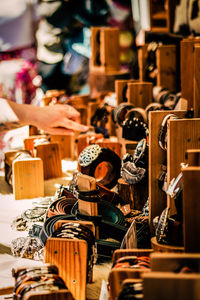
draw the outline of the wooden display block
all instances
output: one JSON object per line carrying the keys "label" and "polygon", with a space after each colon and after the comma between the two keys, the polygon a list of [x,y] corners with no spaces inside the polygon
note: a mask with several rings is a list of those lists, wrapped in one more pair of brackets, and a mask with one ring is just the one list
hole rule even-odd
{"label": "wooden display block", "polygon": [[89,77],[90,94],[92,98],[98,97],[99,93],[106,92],[115,92],[115,80],[128,79],[130,78],[130,72],[128,71],[123,69],[114,71],[109,71],[105,72],[101,70],[91,69],[90,68]]}
{"label": "wooden display block", "polygon": [[[181,170],[180,164],[183,162],[186,162],[185,157],[185,153],[187,149],[200,149],[200,138],[199,140],[200,132],[200,119],[195,118],[193,119],[185,119],[169,120],[168,124],[167,135],[167,178],[168,186],[172,179],[177,177]],[[172,215],[176,213],[176,207],[175,209],[174,199],[168,196],[168,204],[170,208],[170,214]]]}
{"label": "wooden display block", "polygon": [[109,274],[108,281],[110,290],[109,291],[109,299],[112,300],[117,300],[117,298],[122,288],[122,282],[126,279],[140,279],[143,273],[149,273],[150,271],[150,269],[142,269],[124,268],[115,268],[117,269],[112,269]]}
{"label": "wooden display block", "polygon": [[126,256],[138,256],[136,257],[145,256],[150,256],[153,252],[153,250],[151,249],[140,249],[136,248],[138,249],[118,249],[114,251],[112,259],[113,263],[120,258]]}
{"label": "wooden display block", "polygon": [[181,268],[182,267],[186,266],[192,268],[190,269],[195,268],[195,273],[200,273],[200,254],[179,253],[163,253],[155,252],[151,254],[151,270],[154,272],[174,272]]}
{"label": "wooden display block", "polygon": [[152,92],[153,84],[149,82],[135,82],[131,83],[128,83],[128,87],[127,92],[128,103],[132,104],[136,107],[146,108],[145,107],[152,102],[152,98],[153,96]]}
{"label": "wooden display block", "polygon": [[61,158],[59,144],[57,143],[51,143],[49,142],[48,144],[44,144],[38,145],[35,147],[35,156],[41,158],[43,162],[44,170],[44,179],[54,178],[58,177],[62,177],[62,173]]}
{"label": "wooden display block", "polygon": [[138,56],[139,72],[139,80],[141,81],[145,81],[146,79],[146,69],[145,71],[147,64],[148,53],[147,51],[148,45],[146,44],[141,46],[140,46],[138,50]]}
{"label": "wooden display block", "polygon": [[160,86],[164,87],[168,89],[173,92],[177,90],[178,86],[177,79],[177,75],[176,54],[176,46],[174,45],[161,45],[163,46],[159,46],[156,52],[156,61],[158,73],[157,76],[157,85]]}
{"label": "wooden display block", "polygon": [[[91,27],[91,52],[90,69],[92,69],[96,68],[104,71],[104,72],[109,71],[116,71],[120,69],[119,46],[119,28],[112,27]],[[112,45],[112,47],[109,46]]]}
{"label": "wooden display block", "polygon": [[39,158],[32,158],[28,159],[22,160],[17,160],[13,162],[12,168],[13,176],[13,191],[15,198],[15,200],[24,199],[29,199],[39,197],[43,197],[44,195],[44,182],[43,163],[41,159]]}
{"label": "wooden display block", "polygon": [[142,181],[136,184],[128,184],[123,178],[119,178],[118,181],[118,191],[119,195],[124,201],[124,203],[128,203],[132,209],[138,210],[142,210],[142,208],[143,208],[147,198],[148,198],[148,179]]}
{"label": "wooden display block", "polygon": [[50,291],[42,291],[36,292],[31,291],[26,293],[23,297],[24,300],[74,300],[74,299],[70,291],[66,289],[67,290],[62,289],[64,290],[53,291],[49,292]]}
{"label": "wooden display block", "polygon": [[93,143],[97,143],[98,140],[103,140],[103,135],[101,134],[89,133],[84,134],[78,135],[78,136],[76,140],[77,158],[81,152],[88,146]]}
{"label": "wooden display block", "polygon": [[156,237],[152,237],[154,238],[151,238],[151,245],[153,250],[157,252],[184,252],[184,247],[180,247],[168,245],[161,244],[157,242]]}
{"label": "wooden display block", "polygon": [[50,138],[51,142],[56,143],[58,143],[60,148],[61,159],[66,158],[76,159],[75,158],[75,137],[74,133],[71,133],[67,135],[51,135]]}
{"label": "wooden display block", "polygon": [[[199,53],[199,48],[194,48],[200,43],[200,39],[196,38],[190,38],[183,39],[180,44],[181,46],[181,91],[182,97],[188,100],[188,108],[194,108],[195,110],[195,116],[199,116],[199,105],[198,101],[199,97],[198,93],[199,85],[198,87],[199,81],[199,61],[198,57]],[[194,96],[195,98],[195,105],[194,102]]]}
{"label": "wooden display block", "polygon": [[61,238],[49,238],[45,246],[45,262],[48,263],[54,264],[58,267],[60,276],[62,277],[66,285],[71,292],[75,300],[86,300],[86,290],[87,268],[87,242],[83,240],[73,240]]}
{"label": "wooden display block", "polygon": [[144,294],[144,299],[147,300],[170,300],[200,300],[200,295],[199,291],[200,289],[200,274],[180,274],[168,272],[150,272],[148,273],[143,273],[142,278],[143,278]]}
{"label": "wooden display block", "polygon": [[172,0],[161,1],[157,2],[151,0],[149,1],[150,7],[150,23],[151,31],[156,32],[173,32],[174,15],[176,2]]}
{"label": "wooden display block", "polygon": [[[154,111],[149,113],[149,214],[150,226],[152,226],[152,222],[153,218],[160,215],[162,211],[166,208],[167,203],[166,194],[162,191],[160,189],[158,185],[158,179],[161,172],[161,166],[166,158],[166,152],[160,148],[158,141],[160,126],[164,117],[169,113],[169,111]],[[170,111],[178,116],[182,117],[185,115],[186,111]],[[173,137],[176,139],[178,137]]]}
{"label": "wooden display block", "polygon": [[47,141],[48,137],[47,135],[33,135],[29,137],[24,139],[24,149],[30,151],[31,155],[34,156],[34,144],[35,140],[41,141],[40,140],[46,139]]}
{"label": "wooden display block", "polygon": [[200,149],[189,149],[187,150],[186,151],[185,155],[186,163],[190,164],[188,165],[190,166],[200,166]]}
{"label": "wooden display block", "polygon": [[200,232],[200,220],[199,215],[200,203],[199,199],[200,173],[200,167],[189,167],[185,169],[182,169],[183,177],[183,228],[184,240],[185,252],[200,253],[200,242],[199,238]]}
{"label": "wooden display block", "polygon": [[115,80],[115,90],[117,101],[117,107],[121,102],[125,102],[129,100],[128,99],[126,95],[127,90],[128,86],[128,82],[129,83],[137,82],[139,80],[129,79],[127,80]]}

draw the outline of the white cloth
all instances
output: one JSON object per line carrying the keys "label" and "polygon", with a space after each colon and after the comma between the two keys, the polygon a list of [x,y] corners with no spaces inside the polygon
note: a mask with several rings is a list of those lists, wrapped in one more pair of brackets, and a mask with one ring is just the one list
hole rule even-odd
{"label": "white cloth", "polygon": [[16,115],[13,110],[12,110],[10,106],[5,99],[1,98],[0,99],[0,123],[13,122],[17,122],[18,120],[17,116]]}
{"label": "white cloth", "polygon": [[5,51],[9,51],[22,48],[27,47],[32,45],[34,41],[33,24],[38,19],[37,10],[37,0],[1,0],[0,3],[0,51],[4,52]]}

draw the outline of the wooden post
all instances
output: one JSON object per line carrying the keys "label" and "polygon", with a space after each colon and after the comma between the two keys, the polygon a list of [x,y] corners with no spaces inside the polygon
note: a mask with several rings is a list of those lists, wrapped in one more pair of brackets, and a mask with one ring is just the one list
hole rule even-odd
{"label": "wooden post", "polygon": [[191,166],[200,166],[200,149],[187,149],[185,155],[186,163],[190,164],[188,165]]}
{"label": "wooden post", "polygon": [[[166,194],[162,191],[160,189],[158,185],[158,179],[161,172],[161,166],[166,158],[166,152],[161,149],[158,142],[158,138],[159,134],[160,126],[164,117],[169,113],[169,111],[152,111],[149,115],[149,219],[151,227],[153,218],[160,215],[162,211],[166,208],[167,204]],[[184,116],[185,111],[170,111],[178,116]]]}
{"label": "wooden post", "polygon": [[[200,119],[194,119],[183,119],[169,120],[168,124],[167,135],[167,178],[168,186],[172,179],[177,177],[181,170],[180,164],[183,162],[186,162],[185,155],[185,151],[188,149],[200,149]],[[172,215],[176,213],[176,207],[175,209],[174,199],[168,196],[168,205],[170,208],[170,214]]]}
{"label": "wooden post", "polygon": [[193,86],[193,98],[194,116],[196,117],[200,117],[200,44],[195,44],[194,47],[194,51],[193,55],[194,59],[194,69]]}
{"label": "wooden post", "polygon": [[182,169],[183,175],[183,228],[184,240],[185,252],[200,253],[200,241],[198,237],[200,236],[200,220],[199,216],[200,206],[200,197],[199,193],[200,179],[200,167],[189,167],[185,169]]}
{"label": "wooden post", "polygon": [[145,108],[148,104],[152,102],[152,90],[153,84],[149,82],[135,82],[131,83],[128,83],[128,88],[127,93],[128,103],[132,104],[136,107],[138,107]]}
{"label": "wooden post", "polygon": [[168,89],[173,92],[177,90],[177,75],[176,68],[177,70],[176,61],[176,46],[174,45],[161,45],[163,46],[159,46],[156,52],[156,60],[158,72],[157,77],[157,84],[158,86],[162,86]]}
{"label": "wooden post", "polygon": [[44,172],[44,179],[54,178],[58,177],[62,177],[62,171],[61,160],[59,144],[57,143],[49,143],[45,144],[37,145],[35,148],[35,156],[40,158],[43,160]]}

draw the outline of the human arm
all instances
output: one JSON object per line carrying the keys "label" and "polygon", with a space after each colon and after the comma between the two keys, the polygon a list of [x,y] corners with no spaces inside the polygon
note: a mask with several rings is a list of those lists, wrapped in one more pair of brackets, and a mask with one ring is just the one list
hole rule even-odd
{"label": "human arm", "polygon": [[[43,130],[48,133],[53,134],[59,134],[63,135],[73,131],[73,130],[82,131],[84,132],[88,130],[88,127],[79,123],[80,121],[80,113],[71,106],[69,105],[64,105],[58,104],[51,106],[40,107],[31,105],[23,104],[18,104],[12,101],[6,100],[9,105],[16,116],[18,120],[17,122],[21,125],[32,125],[37,127]],[[6,121],[14,121],[9,119]]]}

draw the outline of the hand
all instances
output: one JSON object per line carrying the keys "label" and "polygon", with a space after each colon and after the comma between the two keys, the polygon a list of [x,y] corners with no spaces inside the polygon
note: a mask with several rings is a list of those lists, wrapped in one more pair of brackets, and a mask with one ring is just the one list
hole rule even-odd
{"label": "hand", "polygon": [[17,116],[21,124],[28,125],[33,125],[43,130],[48,133],[53,134],[59,134],[61,135],[68,134],[74,130],[86,132],[89,128],[87,126],[80,124],[80,113],[70,105],[58,104],[50,106],[40,107],[35,106],[31,105],[22,104],[18,104],[14,102],[8,101],[9,104]]}

